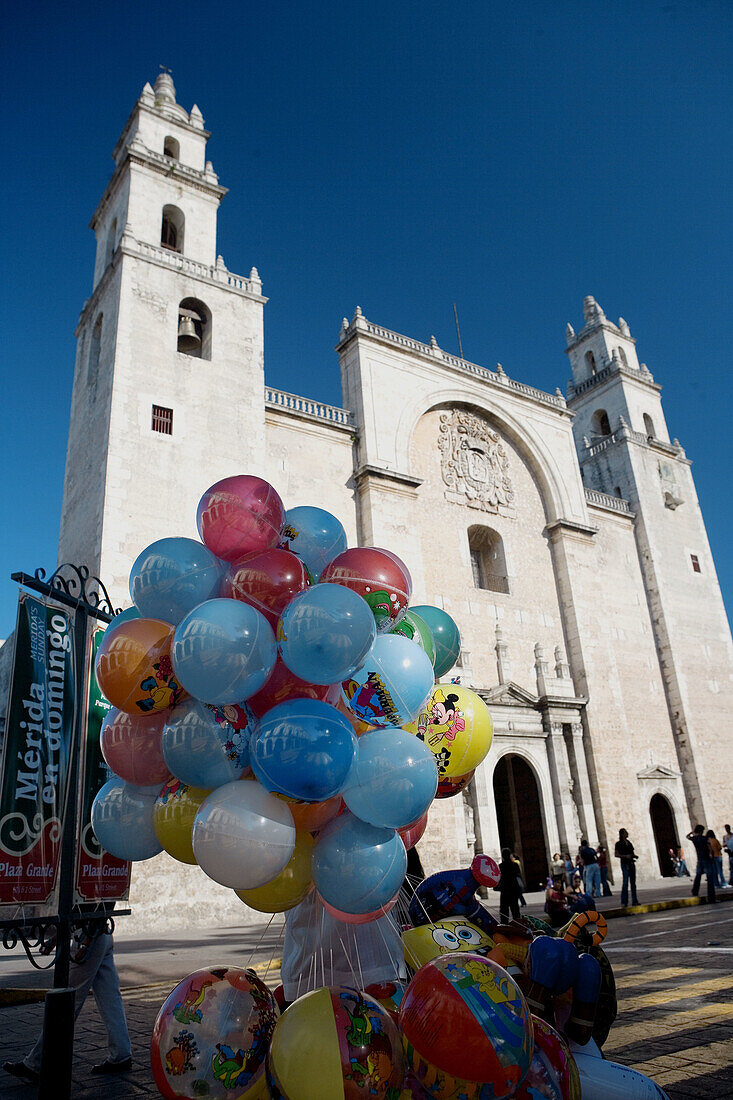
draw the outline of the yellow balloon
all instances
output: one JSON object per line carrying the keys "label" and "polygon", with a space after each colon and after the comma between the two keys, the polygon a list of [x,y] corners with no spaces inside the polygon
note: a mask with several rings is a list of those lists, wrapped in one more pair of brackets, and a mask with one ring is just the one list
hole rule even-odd
{"label": "yellow balloon", "polygon": [[272,881],[260,887],[235,891],[238,897],[250,907],[261,912],[271,913],[282,912],[291,909],[305,898],[312,888],[312,872],[311,867],[314,839],[308,831],[297,831],[294,851],[287,865]]}
{"label": "yellow balloon", "polygon": [[470,689],[454,684],[437,684],[426,706],[415,722],[408,724],[404,728],[424,741],[435,755],[440,779],[461,776],[474,770],[488,754],[493,739],[493,728],[488,708],[481,698]]}
{"label": "yellow balloon", "polygon": [[153,813],[153,827],[159,842],[166,852],[180,862],[193,865],[197,863],[192,848],[192,829],[195,816],[201,804],[211,791],[188,786],[172,776],[162,789],[155,803]]}

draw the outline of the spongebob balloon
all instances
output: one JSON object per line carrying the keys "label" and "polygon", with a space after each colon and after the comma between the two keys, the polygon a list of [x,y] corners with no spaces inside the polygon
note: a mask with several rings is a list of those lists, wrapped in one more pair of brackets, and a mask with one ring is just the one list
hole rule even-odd
{"label": "spongebob balloon", "polygon": [[485,931],[464,918],[438,920],[433,924],[428,924],[406,930],[402,935],[402,939],[407,963],[414,970],[442,954],[459,951],[469,951],[484,955],[493,949],[494,945],[493,941]]}

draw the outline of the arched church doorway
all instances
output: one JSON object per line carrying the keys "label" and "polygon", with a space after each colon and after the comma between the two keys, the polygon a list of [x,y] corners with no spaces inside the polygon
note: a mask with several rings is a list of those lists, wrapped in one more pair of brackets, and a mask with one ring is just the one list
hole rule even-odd
{"label": "arched church doorway", "polygon": [[670,848],[675,851],[679,844],[673,811],[667,798],[658,793],[651,798],[650,807],[650,813],[656,846],[660,872],[663,877],[674,877],[675,871],[669,852]]}
{"label": "arched church doorway", "polygon": [[544,890],[549,866],[545,840],[541,799],[536,778],[529,764],[520,755],[508,754],[501,758],[494,771],[493,785],[499,835],[501,846],[510,848],[522,863],[525,886],[528,891]]}

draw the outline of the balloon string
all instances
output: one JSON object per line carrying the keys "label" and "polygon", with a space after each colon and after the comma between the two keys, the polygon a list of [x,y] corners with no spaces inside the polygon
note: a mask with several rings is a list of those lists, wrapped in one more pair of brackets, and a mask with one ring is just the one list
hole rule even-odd
{"label": "balloon string", "polygon": [[259,950],[266,935],[274,919],[276,914],[272,914],[269,920],[264,928],[256,945],[250,955],[247,963],[247,967],[250,966],[255,955]]}
{"label": "balloon string", "polygon": [[[312,905],[308,925],[305,943],[312,942],[313,925],[315,921],[316,907]],[[304,968],[302,965],[299,970],[297,990],[297,995],[296,999],[300,997],[301,993],[301,987],[304,976]],[[314,955],[311,960],[312,965]]]}
{"label": "balloon string", "polygon": [[280,953],[281,955],[281,946],[284,939],[285,923],[283,922],[276,942],[274,946],[274,954],[271,954],[267,964],[264,976],[262,980],[266,982],[270,969],[276,955]]}
{"label": "balloon string", "polygon": [[350,926],[352,930],[354,938],[354,943],[359,974],[360,979],[360,983],[357,988],[363,991],[364,983],[363,972],[358,943],[358,939],[355,926]]}
{"label": "balloon string", "polygon": [[[351,971],[355,988],[358,988],[358,984],[357,977],[352,964],[350,951],[347,948],[339,931],[337,933],[343,953]],[[333,981],[333,971],[332,973],[332,983]]]}

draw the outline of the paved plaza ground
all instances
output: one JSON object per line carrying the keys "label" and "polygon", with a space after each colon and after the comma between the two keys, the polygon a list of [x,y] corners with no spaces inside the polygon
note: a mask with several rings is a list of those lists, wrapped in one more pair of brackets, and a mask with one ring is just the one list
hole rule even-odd
{"label": "paved plaza ground", "polygon": [[[639,1069],[657,1081],[673,1099],[733,1100],[733,905],[722,904],[659,910],[610,920],[606,946],[618,983],[619,1015],[603,1050],[607,1057]],[[176,982],[192,971],[206,965],[253,965],[272,988],[277,984],[282,928],[280,917],[267,925],[222,928],[211,932],[190,931],[170,939],[126,936],[122,917],[116,935],[116,954],[133,1046],[133,1072],[126,1077],[105,1079],[101,1088],[106,1099],[157,1095],[148,1064],[149,1039],[157,1011]],[[104,1028],[91,997],[77,1024],[74,1070],[74,1096],[87,1100],[100,1094],[100,1079],[88,1075],[93,1064],[107,1057]],[[19,1059],[28,1048],[43,1018],[42,1003],[0,1007],[0,1062]],[[0,989],[48,985],[17,950],[0,956]],[[644,892],[641,901],[662,903],[689,896],[689,879],[683,884],[669,883]],[[35,1088],[19,1084],[0,1070],[0,1100],[31,1100]],[[618,898],[604,899],[600,908],[613,916]],[[541,913],[541,898],[529,897],[529,912]]]}

